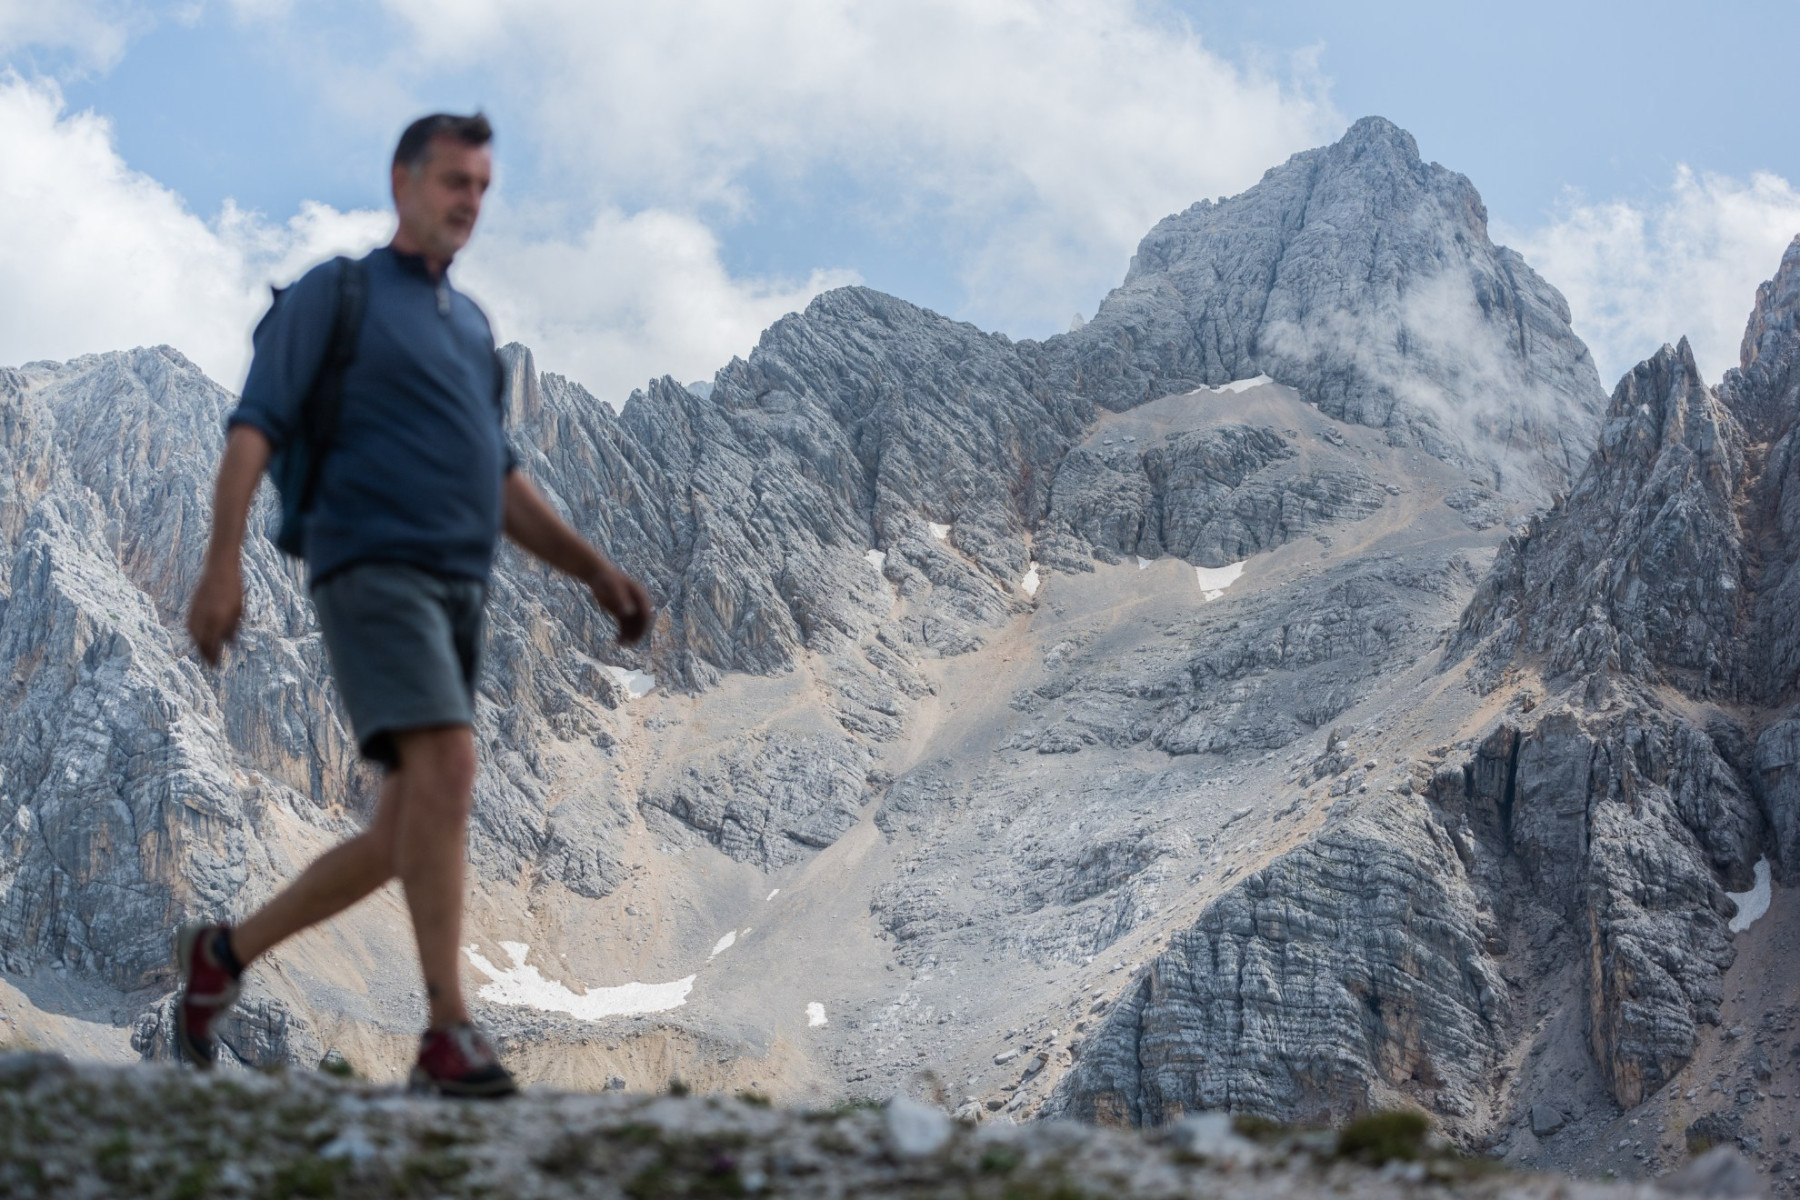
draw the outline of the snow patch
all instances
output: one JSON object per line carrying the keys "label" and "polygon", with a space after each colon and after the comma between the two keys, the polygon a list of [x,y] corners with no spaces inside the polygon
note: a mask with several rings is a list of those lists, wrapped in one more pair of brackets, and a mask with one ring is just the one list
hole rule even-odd
{"label": "snow patch", "polygon": [[684,1005],[696,979],[694,975],[665,984],[628,983],[617,987],[591,988],[578,995],[559,981],[545,979],[536,967],[525,964],[529,946],[519,942],[500,942],[514,965],[504,969],[487,960],[473,944],[465,948],[465,955],[491,982],[481,986],[477,995],[490,1002],[564,1013],[585,1021],[665,1011]]}
{"label": "snow patch", "polygon": [[1197,580],[1205,601],[1210,602],[1219,598],[1229,586],[1242,576],[1246,562],[1238,562],[1219,568],[1195,567]]}
{"label": "snow patch", "polygon": [[809,1027],[822,1027],[827,1025],[828,1021],[823,1003],[818,1002],[809,1002],[806,1007],[806,1011]]}
{"label": "snow patch", "polygon": [[1141,571],[1148,568],[1151,564],[1151,560],[1145,558],[1137,555],[1136,560],[1138,568]]}
{"label": "snow patch", "polygon": [[1034,561],[1029,564],[1029,569],[1021,581],[1021,586],[1028,596],[1034,596],[1038,590],[1041,580],[1038,564]]}
{"label": "snow patch", "polygon": [[770,892],[766,898],[766,902],[771,901],[778,895],[781,889],[779,888],[775,888]]}
{"label": "snow patch", "polygon": [[864,559],[879,573],[884,572],[886,553],[878,549],[870,549],[865,552]]}
{"label": "snow patch", "polygon": [[605,669],[626,691],[629,699],[638,699],[649,693],[657,684],[656,678],[649,673],[608,664]]}
{"label": "snow patch", "polygon": [[709,961],[735,944],[738,934],[734,931],[729,931],[716,942],[709,954]]}
{"label": "snow patch", "polygon": [[1216,393],[1237,394],[1254,388],[1273,383],[1272,378],[1263,373],[1256,376],[1234,381],[1208,389]]}
{"label": "snow patch", "polygon": [[1740,893],[1726,893],[1737,904],[1738,912],[1727,924],[1731,932],[1740,933],[1749,929],[1754,922],[1768,911],[1771,903],[1771,869],[1767,857],[1758,860],[1754,867],[1754,881],[1751,890]]}
{"label": "snow patch", "polygon": [[927,525],[931,536],[938,540],[947,540],[951,530],[951,526],[947,524],[941,524],[928,521]]}

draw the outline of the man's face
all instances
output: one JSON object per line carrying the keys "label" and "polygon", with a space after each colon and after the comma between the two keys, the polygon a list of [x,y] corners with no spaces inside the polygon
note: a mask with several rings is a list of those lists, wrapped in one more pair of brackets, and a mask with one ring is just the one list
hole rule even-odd
{"label": "man's face", "polygon": [[427,254],[448,261],[469,241],[493,173],[490,146],[472,146],[448,135],[433,139],[425,162],[415,170],[396,165],[392,174],[393,191],[400,224],[410,240]]}

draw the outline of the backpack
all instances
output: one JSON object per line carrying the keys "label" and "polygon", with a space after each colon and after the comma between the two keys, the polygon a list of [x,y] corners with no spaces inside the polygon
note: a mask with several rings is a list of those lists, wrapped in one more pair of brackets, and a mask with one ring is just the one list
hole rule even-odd
{"label": "backpack", "polygon": [[[281,515],[275,544],[283,553],[296,558],[304,558],[303,520],[313,503],[324,460],[336,435],[344,397],[344,375],[356,352],[366,300],[366,266],[362,261],[340,256],[334,260],[337,266],[337,300],[329,339],[312,382],[301,401],[297,432],[273,453],[267,470],[279,496]],[[253,346],[260,351],[287,289],[275,288],[269,310],[253,332]]]}

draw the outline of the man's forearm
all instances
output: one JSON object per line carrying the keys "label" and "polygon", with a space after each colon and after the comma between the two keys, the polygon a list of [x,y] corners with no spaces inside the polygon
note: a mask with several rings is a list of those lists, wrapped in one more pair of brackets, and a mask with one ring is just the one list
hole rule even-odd
{"label": "man's forearm", "polygon": [[567,525],[521,472],[515,471],[507,476],[504,487],[504,530],[507,537],[524,550],[557,570],[586,582],[610,565],[602,554]]}
{"label": "man's forearm", "polygon": [[235,568],[239,563],[250,507],[258,484],[270,458],[271,448],[266,436],[252,426],[238,425],[230,431],[215,487],[212,529],[206,556],[206,570],[229,566]]}
{"label": "man's forearm", "polygon": [[508,537],[529,553],[558,570],[579,579],[591,589],[595,599],[616,621],[621,642],[634,643],[646,635],[654,618],[654,605],[644,585],[624,574],[564,522],[523,475],[515,470],[507,476],[504,486],[504,530]]}

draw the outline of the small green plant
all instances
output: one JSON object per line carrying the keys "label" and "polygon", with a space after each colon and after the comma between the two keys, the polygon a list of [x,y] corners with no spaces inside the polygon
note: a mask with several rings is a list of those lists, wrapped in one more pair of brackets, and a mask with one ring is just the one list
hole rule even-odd
{"label": "small green plant", "polygon": [[[433,1187],[441,1187],[453,1183],[467,1173],[470,1168],[468,1162],[443,1152],[410,1155],[402,1164],[401,1173],[403,1181],[414,1190],[428,1190]],[[330,1193],[315,1193],[322,1195]]]}
{"label": "small green plant", "polygon": [[444,1150],[461,1144],[468,1139],[463,1134],[453,1130],[433,1127],[422,1130],[418,1135],[418,1141],[421,1146],[433,1150]]}
{"label": "small green plant", "polygon": [[577,1175],[591,1169],[592,1140],[567,1132],[561,1136],[535,1161],[540,1170],[553,1177],[567,1177]]}
{"label": "small green plant", "polygon": [[176,1179],[169,1193],[170,1200],[201,1200],[214,1194],[217,1172],[213,1163],[200,1163],[188,1168]]}
{"label": "small green plant", "polygon": [[674,1194],[674,1184],[670,1181],[668,1167],[659,1163],[646,1168],[624,1184],[622,1191],[633,1200],[653,1200]]}
{"label": "small green plant", "polygon": [[987,1174],[1008,1174],[1016,1168],[1020,1160],[1019,1153],[1008,1147],[995,1147],[986,1151],[980,1161],[980,1170]]}
{"label": "small green plant", "polygon": [[744,1089],[737,1092],[737,1099],[743,1103],[754,1107],[767,1108],[771,1107],[771,1099],[767,1096],[752,1089]]}
{"label": "small green plant", "polygon": [[1002,1200],[1090,1200],[1090,1196],[1063,1178],[1049,1182],[1035,1180],[1010,1182],[1002,1193]]}
{"label": "small green plant", "polygon": [[661,1141],[662,1131],[657,1125],[639,1122],[630,1122],[618,1128],[614,1136],[627,1144],[643,1146]]}
{"label": "small green plant", "polygon": [[131,1144],[129,1134],[123,1125],[118,1125],[112,1134],[97,1150],[95,1156],[96,1169],[102,1178],[112,1184],[125,1184],[131,1181]]}
{"label": "small green plant", "polygon": [[667,1090],[669,1095],[678,1098],[688,1096],[691,1092],[691,1088],[683,1081],[678,1078],[672,1078],[669,1082]]}
{"label": "small green plant", "polygon": [[1350,1122],[1339,1133],[1336,1150],[1337,1156],[1377,1167],[1391,1160],[1415,1161],[1421,1157],[1431,1123],[1424,1114],[1410,1110],[1392,1110],[1374,1113]]}
{"label": "small green plant", "polygon": [[318,1198],[334,1196],[338,1190],[338,1177],[342,1169],[341,1163],[310,1156],[306,1156],[287,1161],[277,1168],[270,1182],[269,1194],[281,1200],[292,1200],[296,1198]]}
{"label": "small green plant", "polygon": [[357,1076],[357,1072],[350,1062],[339,1052],[334,1049],[326,1054],[319,1064],[318,1069],[323,1073],[342,1079],[352,1079]]}

